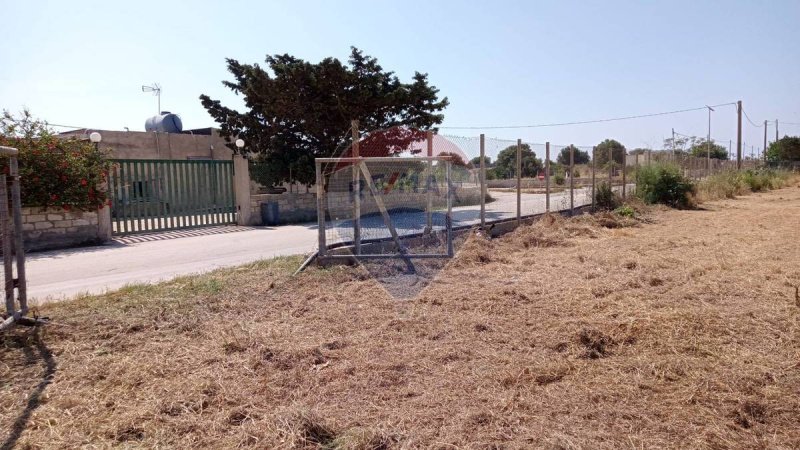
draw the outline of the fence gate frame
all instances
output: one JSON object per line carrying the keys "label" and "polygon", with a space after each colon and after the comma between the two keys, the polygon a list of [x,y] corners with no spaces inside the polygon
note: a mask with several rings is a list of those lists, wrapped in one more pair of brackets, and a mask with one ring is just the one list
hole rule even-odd
{"label": "fence gate frame", "polygon": [[[451,178],[452,168],[452,156],[429,156],[425,157],[359,157],[315,158],[318,238],[318,249],[317,258],[322,259],[385,259],[402,258],[409,264],[411,259],[440,258],[450,258],[454,256],[452,221],[452,205],[454,190]],[[444,162],[447,191],[446,196],[445,230],[446,242],[446,253],[423,253],[419,254],[409,253],[401,241],[404,236],[399,235],[394,226],[391,215],[385,205],[381,191],[376,186],[367,165],[368,162],[385,163],[412,162],[429,162],[426,187],[429,192],[433,178],[430,168],[435,161]],[[360,202],[354,201],[354,236],[352,254],[337,254],[328,252],[326,237],[326,187],[322,164],[341,164],[352,164],[354,177],[362,177],[379,210],[381,216],[397,249],[397,253],[364,253],[360,230],[360,220],[355,220],[360,217]],[[429,205],[426,209],[426,223],[431,224],[432,209]],[[424,235],[432,232],[431,227],[425,227]]]}
{"label": "fence gate frame", "polygon": [[[29,311],[27,303],[27,285],[25,265],[26,259],[25,255],[22,219],[21,183],[19,172],[18,156],[19,152],[16,148],[0,146],[0,157],[7,158],[8,174],[0,174],[0,242],[3,254],[5,303],[6,311],[5,315],[0,317],[0,331],[7,329],[18,323],[29,325],[42,322],[38,320],[26,320],[25,316]],[[16,264],[16,277],[14,277],[14,268]]]}
{"label": "fence gate frame", "polygon": [[111,201],[112,235],[119,236],[139,233],[189,229],[210,226],[235,224],[237,220],[233,161],[204,159],[190,160],[140,159],[113,159],[109,179],[109,197]]}

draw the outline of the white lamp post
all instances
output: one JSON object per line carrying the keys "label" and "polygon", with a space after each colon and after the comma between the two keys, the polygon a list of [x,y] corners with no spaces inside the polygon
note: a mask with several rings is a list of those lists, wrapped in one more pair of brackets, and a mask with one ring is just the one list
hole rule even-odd
{"label": "white lamp post", "polygon": [[95,148],[97,148],[99,143],[102,141],[102,137],[100,133],[98,132],[93,132],[89,135],[89,139],[95,146]]}
{"label": "white lamp post", "polygon": [[241,151],[243,148],[245,144],[245,142],[241,139],[237,139],[235,142],[236,147]]}

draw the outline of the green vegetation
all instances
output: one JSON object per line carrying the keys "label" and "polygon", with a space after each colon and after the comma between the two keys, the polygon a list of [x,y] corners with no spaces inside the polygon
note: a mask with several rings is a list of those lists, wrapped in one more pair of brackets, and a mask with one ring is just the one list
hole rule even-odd
{"label": "green vegetation", "polygon": [[625,204],[621,206],[614,210],[614,212],[624,217],[633,218],[635,215],[635,209],[629,205]]}
{"label": "green vegetation", "polygon": [[[478,157],[475,157],[470,160],[470,164],[472,164],[472,166],[477,168],[480,167],[480,156],[476,156]],[[491,162],[491,158],[488,156],[484,156],[484,162],[486,167],[490,166]]]}
{"label": "green vegetation", "polygon": [[[514,177],[516,170],[516,158],[517,146],[513,145],[506,148],[499,153],[496,159],[494,171],[497,178],[506,179]],[[521,149],[522,177],[534,177],[543,167],[542,162],[536,157],[529,144],[522,144]]]}
{"label": "green vegetation", "polygon": [[573,145],[563,148],[560,152],[557,157],[557,162],[562,165],[569,166],[570,158],[570,149],[573,148],[573,161],[575,165],[580,164],[588,164],[591,160],[588,152],[581,150]]}
{"label": "green vegetation", "polygon": [[618,196],[614,193],[611,185],[606,181],[597,184],[595,196],[595,204],[597,208],[608,210],[613,210],[619,206],[620,200]]}
{"label": "green vegetation", "polygon": [[[0,145],[18,148],[19,171],[21,179],[21,195],[25,206],[60,207],[66,210],[74,209],[87,211],[96,210],[109,203],[105,189],[101,187],[107,179],[110,166],[105,154],[88,141],[75,138],[63,139],[54,135],[45,122],[34,118],[28,111],[24,111],[19,117],[15,117],[5,110],[0,120]],[[0,172],[9,173],[4,158],[0,163]]]}
{"label": "green vegetation", "polygon": [[241,137],[246,143],[245,152],[263,155],[265,166],[263,177],[267,186],[294,181],[309,185],[315,182],[314,158],[339,156],[351,143],[350,120],[359,120],[361,129],[367,131],[383,130],[371,143],[369,134],[361,144],[362,156],[390,156],[405,150],[411,142],[420,140],[420,132],[410,131],[430,129],[441,123],[444,117],[441,113],[448,105],[447,98],[439,98],[438,89],[428,83],[427,74],[416,72],[409,83],[401,82],[394,73],[383,69],[375,58],[365,55],[358,48],[353,48],[346,64],[331,56],[315,64],[287,54],[267,55],[265,67],[255,64],[243,64],[233,59],[227,59],[227,67],[235,81],[224,81],[223,85],[242,97],[247,109],[239,112],[206,95],[200,95],[201,104],[219,125],[221,135],[227,139]]}
{"label": "green vegetation", "polygon": [[643,166],[636,175],[637,194],[644,202],[650,204],[659,203],[676,208],[689,208],[694,206],[694,195],[696,191],[694,184],[681,173],[680,167],[670,164],[655,164],[648,166]]}
{"label": "green vegetation", "polygon": [[721,145],[715,143],[713,139],[711,140],[710,145],[706,139],[700,138],[691,138],[691,146],[688,152],[693,156],[701,158],[706,158],[708,155],[712,159],[728,160],[728,149]]}
{"label": "green vegetation", "polygon": [[697,190],[699,199],[703,201],[731,198],[741,195],[745,195],[751,192],[760,192],[782,187],[790,176],[787,172],[764,169],[752,169],[740,172],[732,170],[714,174],[698,183]]}
{"label": "green vegetation", "polygon": [[560,186],[565,184],[565,176],[560,172],[559,172],[554,175],[554,180],[555,184]]}
{"label": "green vegetation", "polygon": [[626,148],[618,141],[611,139],[607,139],[596,146],[596,152],[595,154],[596,164],[598,168],[603,167],[607,164],[609,160],[608,156],[609,148],[612,150],[612,157],[616,165],[622,165],[624,160],[624,156],[626,153]]}
{"label": "green vegetation", "polygon": [[796,161],[800,161],[800,137],[792,137],[786,136],[770,144],[767,151],[767,159],[771,162]]}

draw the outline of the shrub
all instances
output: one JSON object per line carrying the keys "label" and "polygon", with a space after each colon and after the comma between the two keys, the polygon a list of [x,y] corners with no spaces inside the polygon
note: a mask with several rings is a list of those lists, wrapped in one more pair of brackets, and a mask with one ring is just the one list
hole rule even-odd
{"label": "shrub", "polygon": [[[89,142],[75,139],[61,139],[53,135],[44,122],[34,119],[26,110],[20,118],[15,118],[5,111],[0,122],[0,145],[13,147],[19,150],[18,155],[22,202],[26,206],[56,206],[65,209],[94,210],[110,204],[104,187],[110,167],[105,154]],[[0,163],[3,173],[9,174],[6,160],[2,159]]]}
{"label": "shrub", "polygon": [[743,172],[738,172],[734,170],[727,171],[715,174],[706,178],[698,184],[698,197],[703,201],[728,198],[734,198],[739,195],[744,195],[750,192],[757,192],[782,187],[788,177],[788,174],[767,169],[751,169]]}
{"label": "shrub", "polygon": [[557,173],[554,177],[555,184],[558,185],[564,185],[565,181],[565,176],[562,174],[561,173]]}
{"label": "shrub", "polygon": [[694,206],[694,196],[696,192],[696,188],[693,183],[683,176],[679,167],[671,164],[655,164],[639,168],[636,178],[637,193],[644,202],[649,204],[660,203],[676,208],[688,208]]}
{"label": "shrub", "polygon": [[611,185],[605,181],[597,185],[595,195],[595,204],[599,209],[614,210],[620,203],[620,199],[613,191]]}
{"label": "shrub", "polygon": [[619,207],[613,211],[621,216],[632,218],[635,216],[635,212],[634,208],[629,205],[623,205]]}

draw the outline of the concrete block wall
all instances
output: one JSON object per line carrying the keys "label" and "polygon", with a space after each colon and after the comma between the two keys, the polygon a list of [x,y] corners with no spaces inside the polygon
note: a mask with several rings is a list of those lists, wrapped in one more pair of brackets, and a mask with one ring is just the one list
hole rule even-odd
{"label": "concrete block wall", "polygon": [[98,244],[110,239],[109,233],[104,229],[102,217],[106,210],[86,212],[82,211],[66,211],[62,208],[56,207],[22,207],[23,231],[26,251],[46,250],[73,247],[81,245]]}

